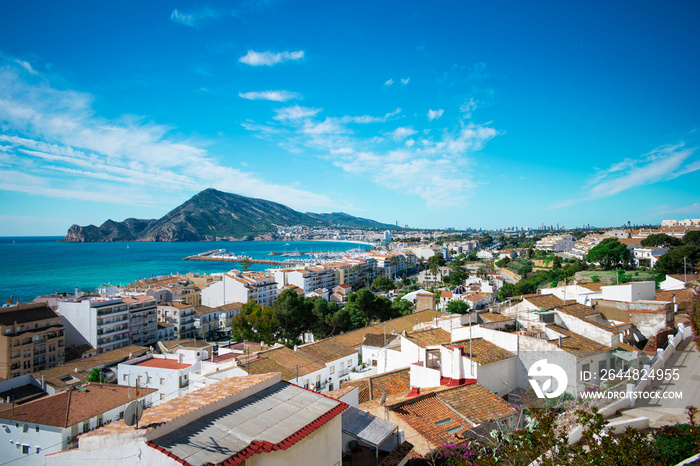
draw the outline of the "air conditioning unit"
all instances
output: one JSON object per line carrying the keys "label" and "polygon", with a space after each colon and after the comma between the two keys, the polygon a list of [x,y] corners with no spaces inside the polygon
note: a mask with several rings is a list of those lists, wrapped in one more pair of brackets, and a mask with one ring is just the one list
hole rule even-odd
{"label": "air conditioning unit", "polygon": [[405,440],[405,434],[403,430],[398,430],[397,435],[397,440],[399,445],[403,444]]}

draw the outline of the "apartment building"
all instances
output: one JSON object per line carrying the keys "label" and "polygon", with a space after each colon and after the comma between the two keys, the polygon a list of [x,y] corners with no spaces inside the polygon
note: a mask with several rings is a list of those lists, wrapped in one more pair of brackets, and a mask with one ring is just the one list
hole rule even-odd
{"label": "apartment building", "polygon": [[88,344],[97,350],[97,354],[128,346],[130,341],[129,319],[130,317],[129,304],[124,302],[121,297],[106,297],[83,296],[60,301],[58,305],[58,312],[66,331],[66,341],[68,345],[73,346]]}
{"label": "apartment building", "polygon": [[130,345],[147,346],[155,344],[158,340],[157,313],[157,305],[155,299],[145,295],[126,297],[122,298],[123,302],[129,305],[129,327]]}
{"label": "apartment building", "polygon": [[157,306],[158,322],[166,323],[174,325],[174,334],[176,339],[191,338],[195,336],[195,310],[194,306],[178,302],[162,303]]}
{"label": "apartment building", "polygon": [[548,236],[538,241],[535,246],[535,249],[554,252],[563,252],[570,251],[574,246],[576,242],[575,238],[569,234],[563,234],[561,235],[554,235]]}
{"label": "apartment building", "polygon": [[303,290],[305,295],[319,289],[332,290],[337,284],[337,276],[335,270],[321,266],[310,266],[299,269],[279,269],[274,271],[273,274],[279,288],[282,288],[287,285],[294,285]]}
{"label": "apartment building", "polygon": [[415,254],[409,251],[393,251],[389,253],[369,253],[368,256],[376,260],[377,264],[377,275],[383,275],[392,278],[403,275],[415,269],[417,265],[417,258]]}
{"label": "apartment building", "polygon": [[338,262],[325,265],[325,268],[334,270],[336,274],[336,284],[341,285],[345,284],[359,288],[368,285],[376,278],[377,270],[377,260],[371,257],[367,257],[363,259],[357,258],[347,258]]}
{"label": "apartment building", "polygon": [[277,295],[277,285],[274,275],[262,272],[255,271],[241,272],[234,270],[224,274],[221,281],[214,283],[202,291],[201,295],[202,300],[201,304],[210,307],[217,307],[235,302],[246,303],[251,300],[264,306],[271,306]]}
{"label": "apartment building", "polygon": [[6,379],[13,378],[36,371],[54,367],[65,361],[65,341],[64,328],[57,313],[44,303],[28,303],[4,308],[0,308],[0,377]]}

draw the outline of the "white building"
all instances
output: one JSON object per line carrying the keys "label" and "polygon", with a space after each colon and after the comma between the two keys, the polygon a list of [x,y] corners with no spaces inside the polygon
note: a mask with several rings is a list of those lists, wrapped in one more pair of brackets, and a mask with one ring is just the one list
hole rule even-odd
{"label": "white building", "polygon": [[194,337],[195,333],[195,311],[194,306],[179,302],[167,303],[162,303],[157,305],[158,315],[158,321],[174,325],[174,330],[175,338],[179,339],[190,338]]}
{"label": "white building", "polygon": [[570,251],[574,246],[576,242],[575,238],[569,234],[564,234],[560,235],[554,235],[548,236],[540,240],[536,243],[535,248],[539,250],[554,252],[563,252]]}
{"label": "white building", "polygon": [[273,274],[278,287],[280,289],[287,285],[294,285],[301,289],[306,295],[318,289],[324,289],[331,290],[338,284],[335,270],[326,268],[322,266],[308,266],[308,267],[296,269],[280,269],[274,270]]}
{"label": "white building", "polygon": [[122,386],[135,387],[146,387],[159,391],[157,400],[161,401],[173,399],[187,392],[190,381],[190,372],[200,371],[201,361],[207,358],[208,354],[206,350],[180,349],[174,354],[155,355],[149,354],[119,364],[117,368],[118,384]]}
{"label": "white building", "polygon": [[121,387],[111,384],[88,383],[79,388],[60,392],[0,411],[0,423],[3,427],[0,454],[3,464],[22,465],[44,465],[46,459],[45,455],[77,447],[77,436],[122,418],[126,407],[132,402],[137,401],[149,407],[154,397],[154,391],[143,389],[138,396],[133,388]]}
{"label": "white building", "polygon": [[343,453],[341,413],[348,408],[347,404],[281,381],[279,372],[261,375],[226,379],[146,410],[140,422],[143,427],[137,430],[128,427],[121,421],[80,437],[78,448],[47,457],[48,466],[103,465],[124,464],[126,457],[130,465],[231,464],[244,464],[248,466],[302,464],[312,466],[342,464]]}
{"label": "white building", "polygon": [[[303,354],[325,365],[326,373],[319,374],[323,380],[320,381],[327,384],[323,391],[331,391],[340,387],[340,382],[349,380],[348,376],[350,372],[357,369],[358,365],[358,352],[332,338],[320,340],[320,341],[298,346],[295,351]],[[318,383],[318,379],[314,382]]]}
{"label": "white building", "polygon": [[235,270],[224,274],[221,281],[212,284],[201,292],[202,301],[202,305],[213,307],[218,307],[226,304],[237,303],[246,303],[251,300],[264,306],[271,306],[277,295],[277,285],[274,275],[257,271],[239,272]]}
{"label": "white building", "polygon": [[61,317],[61,322],[66,328],[66,346],[89,344],[100,353],[124,347],[130,345],[130,337],[129,320],[130,316],[129,305],[119,297],[81,297],[59,302],[57,311]]}
{"label": "white building", "polygon": [[633,249],[633,255],[635,266],[640,267],[654,267],[658,261],[660,257],[668,252],[668,249],[657,247],[642,247]]}

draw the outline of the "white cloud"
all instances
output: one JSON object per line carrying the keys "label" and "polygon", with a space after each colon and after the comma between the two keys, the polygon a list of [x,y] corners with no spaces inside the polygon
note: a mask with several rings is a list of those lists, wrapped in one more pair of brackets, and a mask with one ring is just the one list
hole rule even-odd
{"label": "white cloud", "polygon": [[[368,116],[318,117],[319,110],[300,107],[290,107],[276,110],[273,117],[280,132],[269,139],[277,141],[280,146],[296,153],[307,150],[347,172],[366,178],[380,186],[421,198],[430,206],[462,205],[466,202],[476,186],[471,173],[471,156],[499,133],[491,126],[473,124],[460,119],[454,128],[426,131],[410,127],[400,127],[388,132],[381,126],[373,136],[370,129],[363,130],[362,136],[356,135],[348,126],[354,124],[385,123],[400,113],[399,108],[380,117]],[[417,134],[422,134],[420,139],[409,138]]]}
{"label": "white cloud", "polygon": [[274,53],[269,51],[261,52],[256,52],[252,50],[249,50],[246,55],[241,57],[238,61],[253,66],[272,66],[279,63],[292,60],[294,61],[298,61],[304,58],[304,51],[284,52]]}
{"label": "white cloud", "polygon": [[176,23],[189,27],[198,28],[210,20],[218,18],[221,15],[216,11],[209,8],[204,9],[194,13],[190,13],[186,14],[181,12],[176,9],[173,10],[170,16],[170,20]]}
{"label": "white cloud", "polygon": [[0,119],[3,123],[3,132],[0,136],[1,153],[11,155],[0,161],[0,190],[68,199],[135,205],[155,205],[172,208],[173,197],[181,198],[207,187],[212,187],[249,196],[264,197],[301,210],[341,209],[344,205],[325,195],[307,191],[298,187],[269,182],[257,175],[224,165],[204,148],[205,142],[185,139],[171,135],[172,128],[133,116],[109,119],[98,116],[92,106],[92,97],[84,93],[53,88],[47,79],[24,80],[18,73],[16,66],[0,66],[0,88],[1,92]]}
{"label": "white cloud", "polygon": [[403,85],[407,85],[409,83],[410,79],[411,78],[401,78],[401,82]]}
{"label": "white cloud", "polygon": [[400,127],[389,133],[392,138],[397,141],[404,139],[417,133],[417,131],[410,127]]}
{"label": "white cloud", "polygon": [[606,198],[634,188],[672,180],[686,174],[700,170],[700,159],[691,160],[697,148],[685,148],[684,143],[659,147],[637,159],[625,159],[612,165],[606,169],[600,170],[584,185],[582,194],[578,198],[566,200],[556,204],[549,208],[567,207],[585,201]]}
{"label": "white cloud", "polygon": [[427,116],[430,121],[437,119],[438,119],[443,115],[444,111],[443,109],[435,110],[433,110],[429,109]]}
{"label": "white cloud", "polygon": [[296,105],[291,107],[286,107],[278,109],[274,109],[276,114],[272,119],[279,120],[296,120],[313,117],[321,111],[322,109],[311,108],[303,107]]}
{"label": "white cloud", "polygon": [[397,108],[396,110],[387,113],[381,117],[376,117],[368,115],[356,116],[344,116],[339,120],[343,123],[352,123],[363,124],[378,123],[382,123],[387,121],[393,117],[401,113],[401,108]]}
{"label": "white cloud", "polygon": [[467,118],[471,118],[472,114],[477,107],[477,105],[473,98],[469,98],[460,106],[460,110],[463,115]]}
{"label": "white cloud", "polygon": [[37,73],[32,67],[30,63],[26,61],[16,60],[15,61],[15,62],[28,72],[33,75],[38,75],[38,71]]}
{"label": "white cloud", "polygon": [[388,79],[384,84],[385,86],[389,86],[393,85],[394,82],[393,79]]}
{"label": "white cloud", "polygon": [[268,90],[270,91],[251,92],[239,93],[239,97],[249,100],[266,100],[280,102],[284,102],[293,99],[299,99],[300,95],[297,93],[284,90]]}

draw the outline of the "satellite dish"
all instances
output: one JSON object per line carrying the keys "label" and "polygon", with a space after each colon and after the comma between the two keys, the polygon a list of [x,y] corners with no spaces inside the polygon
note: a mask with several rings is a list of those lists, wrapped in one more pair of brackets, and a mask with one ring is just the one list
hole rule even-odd
{"label": "satellite dish", "polygon": [[125,424],[129,426],[136,425],[142,416],[143,414],[143,406],[138,401],[134,401],[128,405],[124,413],[124,420]]}

